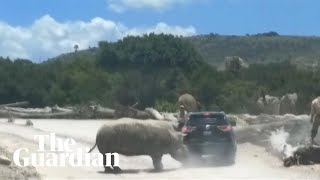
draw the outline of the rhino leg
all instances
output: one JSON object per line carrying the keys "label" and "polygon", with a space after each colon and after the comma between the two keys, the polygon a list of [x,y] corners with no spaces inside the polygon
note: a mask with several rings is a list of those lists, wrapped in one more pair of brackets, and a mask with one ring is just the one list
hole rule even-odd
{"label": "rhino leg", "polygon": [[103,156],[103,164],[105,169],[105,173],[113,173],[117,174],[122,172],[120,171],[122,171],[120,167],[116,166],[112,166],[114,165],[114,158],[111,158],[111,163],[112,167],[106,166],[107,161],[106,157],[107,159],[106,153],[104,153]]}
{"label": "rhino leg", "polygon": [[113,169],[114,173],[117,174],[122,172],[122,169],[119,167],[114,166]]}
{"label": "rhino leg", "polygon": [[114,172],[112,168],[110,167],[106,167],[105,165],[105,171],[103,172],[108,173],[113,173]]}
{"label": "rhino leg", "polygon": [[[115,174],[121,173],[121,171],[122,171],[120,167],[116,166],[113,166],[113,170]],[[111,160],[111,164],[114,165],[114,157],[112,157]]]}
{"label": "rhino leg", "polygon": [[107,166],[106,165],[106,160],[107,162],[106,155],[107,154],[103,154],[103,164],[105,169],[104,172],[107,173],[113,173],[113,169],[111,167]]}
{"label": "rhino leg", "polygon": [[153,161],[153,165],[156,171],[161,171],[163,169],[162,158],[162,154],[158,154],[156,155],[152,155],[151,157]]}

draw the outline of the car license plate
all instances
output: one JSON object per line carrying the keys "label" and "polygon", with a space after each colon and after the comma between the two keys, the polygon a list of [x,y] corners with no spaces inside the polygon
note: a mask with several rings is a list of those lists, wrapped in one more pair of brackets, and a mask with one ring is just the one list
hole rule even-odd
{"label": "car license plate", "polygon": [[212,132],[210,131],[205,131],[204,130],[203,135],[208,136],[212,134]]}

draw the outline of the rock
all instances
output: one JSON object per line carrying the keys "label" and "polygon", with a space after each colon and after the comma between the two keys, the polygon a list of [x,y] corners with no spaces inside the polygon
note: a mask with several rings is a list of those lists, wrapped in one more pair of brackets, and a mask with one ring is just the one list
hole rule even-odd
{"label": "rock", "polygon": [[31,120],[27,120],[26,122],[26,126],[33,126],[33,122]]}
{"label": "rock", "polygon": [[5,155],[0,155],[0,164],[1,164],[9,166],[11,164],[11,160],[4,156]]}
{"label": "rock", "polygon": [[164,116],[159,113],[156,109],[152,108],[146,108],[145,111],[152,115],[153,118],[157,120],[164,120]]}
{"label": "rock", "polygon": [[168,113],[163,113],[164,120],[170,121],[173,122],[177,122],[178,120],[177,116],[176,118],[175,115],[176,114]]}
{"label": "rock", "polygon": [[8,119],[8,123],[14,123],[14,118],[10,117]]}

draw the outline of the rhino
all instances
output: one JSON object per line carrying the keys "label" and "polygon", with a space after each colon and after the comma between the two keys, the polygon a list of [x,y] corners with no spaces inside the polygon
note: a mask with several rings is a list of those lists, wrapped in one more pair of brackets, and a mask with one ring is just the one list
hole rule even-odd
{"label": "rhino", "polygon": [[291,94],[287,94],[282,97],[280,103],[280,113],[281,115],[290,113],[291,114],[296,114],[296,105],[298,98],[298,97],[297,93],[293,93]]}
{"label": "rhino", "polygon": [[[162,157],[165,154],[170,154],[172,158],[182,163],[187,159],[189,151],[183,143],[184,134],[176,131],[171,124],[165,121],[149,120],[136,120],[122,119],[103,125],[97,132],[95,145],[90,149],[89,153],[97,146],[98,150],[104,157],[104,163],[106,160],[106,153],[116,153],[128,156],[149,155],[152,159],[154,168],[157,172],[163,170]],[[104,165],[105,172],[112,172],[117,173],[121,172],[120,167],[107,167]]]}
{"label": "rhino", "polygon": [[186,93],[182,95],[181,95],[178,100],[178,102],[179,106],[183,105],[186,111],[189,112],[196,112],[200,110],[200,105],[195,98],[191,95],[187,93]]}
{"label": "rhino", "polygon": [[267,95],[263,97],[260,97],[257,101],[257,105],[261,112],[265,114],[275,115],[279,115],[280,107],[280,102],[279,98],[273,96]]}

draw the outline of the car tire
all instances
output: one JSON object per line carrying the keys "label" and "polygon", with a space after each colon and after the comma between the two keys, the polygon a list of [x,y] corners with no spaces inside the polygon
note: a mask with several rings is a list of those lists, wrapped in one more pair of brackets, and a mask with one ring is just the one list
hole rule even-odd
{"label": "car tire", "polygon": [[202,162],[203,159],[202,158],[201,154],[194,152],[190,152],[188,159],[188,160],[187,164],[191,166],[196,165],[197,165]]}
{"label": "car tire", "polygon": [[231,165],[235,164],[236,152],[228,152],[230,153],[226,153],[224,157],[224,160],[226,164]]}

